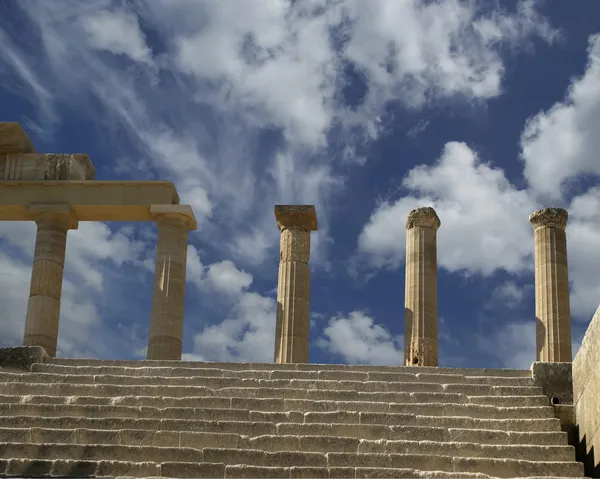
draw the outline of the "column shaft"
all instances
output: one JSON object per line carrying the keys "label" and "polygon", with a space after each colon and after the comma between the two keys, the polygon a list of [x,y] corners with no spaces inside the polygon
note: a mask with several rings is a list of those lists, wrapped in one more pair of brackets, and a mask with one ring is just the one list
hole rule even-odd
{"label": "column shaft", "polygon": [[65,256],[67,233],[68,229],[77,227],[75,222],[68,212],[68,207],[57,206],[38,211],[34,211],[37,230],[29,298],[27,308],[24,341],[24,345],[42,346],[50,356],[56,356],[60,311],[60,306]]}
{"label": "column shaft", "polygon": [[404,361],[405,365],[438,366],[438,323],[437,300],[437,248],[436,231],[440,224],[435,211],[431,208],[420,208],[411,212],[407,221],[406,252],[405,311],[405,324]]}
{"label": "column shaft", "polygon": [[547,208],[538,211],[531,215],[530,220],[534,227],[535,286],[536,306],[536,360],[544,362],[572,362],[571,329],[567,255],[566,232],[567,212],[561,209]]}
{"label": "column shaft", "polygon": [[278,226],[281,232],[280,245],[280,261],[278,279],[277,306],[274,358],[275,363],[308,363],[310,323],[310,269],[308,265],[310,253],[310,239],[311,231],[317,230],[317,221],[315,207],[311,205],[276,205],[275,214]]}
{"label": "column shaft", "polygon": [[310,320],[310,270],[308,264],[310,244],[310,231],[297,228],[292,228],[283,231],[281,235],[281,261],[279,267],[277,303],[278,301],[276,336],[275,363],[308,363],[308,343]]}
{"label": "column shaft", "polygon": [[179,217],[162,216],[157,219],[158,231],[153,295],[148,344],[147,359],[166,360],[180,360],[182,352],[182,343],[187,254],[189,225]]}

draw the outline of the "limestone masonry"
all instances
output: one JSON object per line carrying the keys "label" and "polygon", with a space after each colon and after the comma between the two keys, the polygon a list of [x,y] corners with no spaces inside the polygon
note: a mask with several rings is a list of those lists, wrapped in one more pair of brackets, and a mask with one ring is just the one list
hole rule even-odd
{"label": "limestone masonry", "polygon": [[[309,364],[310,272],[310,234],[318,228],[316,209],[311,205],[276,205],[275,219],[281,235],[278,281],[274,363],[217,363],[181,361],[188,234],[198,227],[191,206],[179,204],[179,196],[172,182],[139,181],[97,181],[91,160],[84,154],[39,154],[18,123],[0,123],[0,221],[34,221],[37,230],[23,346],[0,349],[0,477],[357,478],[433,478],[600,477],[600,310],[593,319],[577,357],[572,362],[566,237],[567,211],[552,207],[531,213],[535,251],[536,359],[530,370],[438,368],[437,231],[441,223],[433,207],[411,210],[406,221],[405,355],[402,366]],[[153,221],[158,233],[147,359],[139,362],[56,358],[67,233],[83,221]]]}

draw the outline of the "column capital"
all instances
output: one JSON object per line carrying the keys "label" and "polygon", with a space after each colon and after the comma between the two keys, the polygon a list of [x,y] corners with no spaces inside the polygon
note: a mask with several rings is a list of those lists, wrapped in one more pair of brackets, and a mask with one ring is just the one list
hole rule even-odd
{"label": "column capital", "polygon": [[155,220],[158,226],[172,224],[174,222],[177,224],[182,224],[189,230],[196,230],[198,225],[191,206],[187,205],[150,205],[150,213]]}
{"label": "column capital", "polygon": [[565,231],[568,219],[568,213],[565,209],[559,208],[542,208],[534,212],[528,217],[534,229],[534,231],[543,227],[550,227],[559,228]]}
{"label": "column capital", "polygon": [[30,219],[34,221],[39,225],[44,224],[57,224],[66,230],[71,229],[75,230],[78,229],[78,221],[72,208],[66,204],[30,204],[27,211]]}
{"label": "column capital", "polygon": [[431,228],[437,231],[441,224],[440,220],[435,211],[432,207],[420,207],[409,212],[406,223],[406,228],[407,230],[418,226]]}
{"label": "column capital", "polygon": [[282,231],[292,228],[299,228],[308,231],[314,231],[318,229],[316,210],[314,205],[276,205],[274,209],[277,223],[279,230]]}

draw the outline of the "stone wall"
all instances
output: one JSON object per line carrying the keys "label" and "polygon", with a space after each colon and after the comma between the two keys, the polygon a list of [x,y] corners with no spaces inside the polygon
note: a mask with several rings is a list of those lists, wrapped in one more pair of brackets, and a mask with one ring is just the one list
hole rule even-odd
{"label": "stone wall", "polygon": [[573,397],[579,434],[580,447],[578,459],[584,461],[586,468],[586,476],[600,477],[600,306],[594,316],[585,335],[580,349],[573,363]]}

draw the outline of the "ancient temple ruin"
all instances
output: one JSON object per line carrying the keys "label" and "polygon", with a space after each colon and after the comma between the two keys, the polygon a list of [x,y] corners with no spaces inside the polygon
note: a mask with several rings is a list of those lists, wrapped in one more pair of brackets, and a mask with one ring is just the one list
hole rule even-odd
{"label": "ancient temple ruin", "polygon": [[[442,223],[432,207],[411,210],[406,222],[405,355],[402,367],[309,364],[310,265],[310,232],[317,229],[317,212],[312,205],[276,205],[274,225],[281,231],[274,363],[220,363],[181,361],[188,232],[198,227],[191,206],[181,204],[174,183],[151,181],[96,181],[94,166],[86,154],[40,154],[17,123],[0,123],[0,221],[35,221],[37,231],[23,346],[0,349],[0,477],[20,477],[401,478],[584,477],[600,477],[600,308],[592,320],[578,355],[572,362],[566,237],[567,211],[552,207],[530,214],[535,255],[536,359],[530,370],[438,368],[437,231]],[[82,221],[151,221],[157,224],[158,233],[147,361],[56,358],[66,237]]]}

